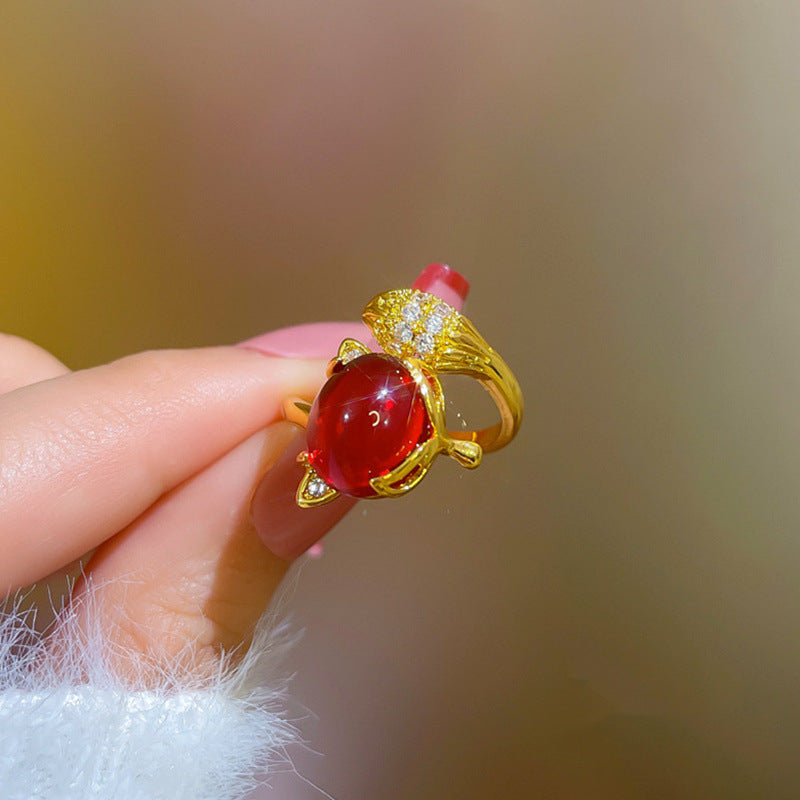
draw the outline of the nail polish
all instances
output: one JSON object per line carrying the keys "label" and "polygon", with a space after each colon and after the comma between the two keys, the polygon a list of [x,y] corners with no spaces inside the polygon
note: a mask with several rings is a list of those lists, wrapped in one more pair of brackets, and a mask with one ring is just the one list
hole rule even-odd
{"label": "nail polish", "polygon": [[460,273],[445,264],[439,263],[432,263],[426,267],[412,285],[412,288],[427,292],[435,295],[457,309],[462,308],[470,289],[470,284]]}
{"label": "nail polish", "polygon": [[372,340],[370,330],[361,322],[320,322],[288,327],[268,332],[239,343],[235,346],[256,350],[266,355],[302,359],[329,359],[335,354],[341,341],[346,338],[356,338],[368,345]]}

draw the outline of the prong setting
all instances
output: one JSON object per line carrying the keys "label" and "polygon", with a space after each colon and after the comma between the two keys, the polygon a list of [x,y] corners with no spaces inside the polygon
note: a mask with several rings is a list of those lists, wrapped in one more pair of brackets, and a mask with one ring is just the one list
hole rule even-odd
{"label": "prong setting", "polygon": [[298,505],[303,508],[309,508],[326,504],[339,496],[339,492],[328,484],[318,475],[309,462],[308,453],[304,451],[298,455],[297,461],[305,467],[305,472],[296,493],[296,500]]}

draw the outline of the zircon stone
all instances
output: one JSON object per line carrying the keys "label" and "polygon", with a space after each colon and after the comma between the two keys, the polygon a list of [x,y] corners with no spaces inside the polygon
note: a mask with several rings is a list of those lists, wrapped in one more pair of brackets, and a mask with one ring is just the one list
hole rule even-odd
{"label": "zircon stone", "polygon": [[319,478],[312,478],[307,485],[307,491],[310,496],[315,497],[320,497],[325,494],[328,488],[325,482]]}
{"label": "zircon stone", "polygon": [[407,344],[413,337],[413,332],[410,326],[405,323],[400,323],[395,326],[394,335],[395,340],[401,344]]}
{"label": "zircon stone", "polygon": [[418,444],[431,437],[432,429],[421,393],[413,377],[400,360],[384,354],[370,353],[351,362],[332,375],[323,387],[312,406],[307,427],[309,461],[316,473],[330,486],[345,494],[357,497],[369,497],[377,495],[369,484],[372,478],[386,474],[402,463]]}
{"label": "zircon stone", "polygon": [[342,357],[342,363],[346,364],[354,360],[363,354],[361,351],[354,348],[346,351]]}
{"label": "zircon stone", "polygon": [[441,302],[434,307],[432,313],[433,315],[442,319],[444,319],[452,313],[453,309],[445,303]]}
{"label": "zircon stone", "polygon": [[435,335],[440,334],[444,326],[443,318],[433,315],[427,319],[425,327],[428,334]]}
{"label": "zircon stone", "polygon": [[433,351],[435,343],[434,337],[427,333],[423,333],[416,337],[415,342],[417,350],[422,356],[430,353]]}
{"label": "zircon stone", "polygon": [[402,311],[403,319],[410,325],[412,325],[420,319],[422,312],[419,306],[416,302],[411,302],[404,307]]}

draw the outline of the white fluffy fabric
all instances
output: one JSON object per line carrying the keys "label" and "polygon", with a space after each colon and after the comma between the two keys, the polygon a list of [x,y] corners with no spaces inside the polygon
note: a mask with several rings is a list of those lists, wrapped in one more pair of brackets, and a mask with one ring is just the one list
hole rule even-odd
{"label": "white fluffy fabric", "polygon": [[[263,617],[248,653],[239,661],[222,654],[216,675],[202,679],[190,678],[181,657],[171,659],[153,678],[152,661],[142,667],[142,679],[120,679],[112,668],[108,645],[98,625],[86,624],[87,615],[82,613],[80,626],[75,605],[67,604],[44,634],[35,632],[33,613],[23,611],[18,598],[0,612],[0,796],[5,800],[231,800],[243,797],[277,767],[286,768],[285,746],[296,737],[284,711],[285,682],[279,678],[279,663],[289,641],[270,616]],[[91,602],[91,592],[81,602]]]}

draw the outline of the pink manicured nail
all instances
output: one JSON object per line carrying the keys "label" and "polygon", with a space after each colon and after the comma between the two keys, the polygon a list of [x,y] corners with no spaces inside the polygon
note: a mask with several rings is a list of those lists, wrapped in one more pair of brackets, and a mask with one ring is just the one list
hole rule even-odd
{"label": "pink manicured nail", "polygon": [[370,330],[361,322],[321,322],[295,326],[272,331],[242,342],[236,346],[257,350],[266,355],[303,359],[328,359],[335,355],[342,340],[346,338],[355,338],[370,346],[373,341]]}
{"label": "pink manicured nail", "polygon": [[468,281],[458,272],[445,264],[433,263],[427,266],[413,284],[412,288],[427,292],[435,295],[459,310],[462,308],[470,289]]}
{"label": "pink manicured nail", "polygon": [[251,507],[251,513],[254,526],[262,540],[273,553],[283,559],[291,560],[302,554],[311,547],[340,520],[355,503],[352,499],[344,497],[312,511],[301,509],[296,505],[296,491],[305,471],[295,458],[306,446],[305,431],[298,431],[297,435],[259,485],[254,495]]}
{"label": "pink manicured nail", "polygon": [[[305,431],[299,433],[262,481],[254,494],[251,510],[254,526],[265,545],[279,557],[290,560],[314,547],[313,554],[317,556],[322,552],[315,544],[355,505],[355,500],[342,496],[330,503],[314,509],[301,509],[296,504],[295,495],[304,471],[296,461],[297,455],[306,448]],[[379,350],[367,328],[361,323],[319,323],[289,328],[266,334],[240,344],[269,355],[302,358],[333,358],[342,339],[350,337],[360,340],[372,349]],[[437,295],[458,310],[462,308],[469,290],[469,284],[459,273],[443,264],[431,264],[423,271],[412,287]]]}

